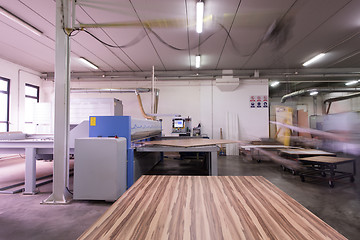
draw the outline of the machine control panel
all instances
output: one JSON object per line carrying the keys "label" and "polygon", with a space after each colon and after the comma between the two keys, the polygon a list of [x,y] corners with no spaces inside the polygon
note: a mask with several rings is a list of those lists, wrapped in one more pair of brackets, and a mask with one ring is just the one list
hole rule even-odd
{"label": "machine control panel", "polygon": [[172,133],[187,134],[189,134],[190,136],[191,130],[191,118],[176,118],[172,119]]}

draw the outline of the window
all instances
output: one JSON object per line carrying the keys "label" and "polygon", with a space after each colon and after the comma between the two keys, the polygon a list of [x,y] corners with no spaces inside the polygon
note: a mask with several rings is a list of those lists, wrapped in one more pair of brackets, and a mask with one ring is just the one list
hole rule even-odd
{"label": "window", "polygon": [[40,87],[29,84],[25,84],[25,132],[28,133],[35,133],[36,126],[33,123],[35,104],[39,102],[39,88]]}
{"label": "window", "polygon": [[10,84],[10,80],[5,78],[0,77],[0,132],[5,132],[9,131],[9,94]]}

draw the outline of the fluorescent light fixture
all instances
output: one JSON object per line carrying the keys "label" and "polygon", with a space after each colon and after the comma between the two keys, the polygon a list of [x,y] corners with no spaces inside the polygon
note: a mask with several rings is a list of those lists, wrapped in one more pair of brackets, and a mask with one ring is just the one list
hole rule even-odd
{"label": "fluorescent light fixture", "polygon": [[314,96],[318,94],[318,92],[316,91],[314,91],[309,93],[311,94],[309,95]]}
{"label": "fluorescent light fixture", "polygon": [[307,66],[317,61],[322,58],[325,54],[326,53],[321,53],[317,55],[316,56],[309,60],[304,63],[303,62],[303,66]]}
{"label": "fluorescent light fixture", "polygon": [[349,86],[357,84],[360,80],[352,80],[354,81],[346,82],[345,85],[348,86]]}
{"label": "fluorescent light fixture", "polygon": [[39,30],[30,24],[13,14],[7,10],[0,6],[0,14],[6,17],[14,22],[18,24],[35,34],[39,36],[41,36],[43,33]]}
{"label": "fluorescent light fixture", "polygon": [[196,7],[196,13],[197,11],[196,19],[196,31],[197,33],[201,33],[203,29],[203,25],[204,11],[204,2],[199,2],[201,1],[197,2]]}
{"label": "fluorescent light fixture", "polygon": [[270,84],[271,87],[275,87],[279,85],[280,82],[279,81],[275,81]]}
{"label": "fluorescent light fixture", "polygon": [[195,58],[195,66],[196,68],[200,68],[200,63],[201,59],[200,55],[196,55]]}
{"label": "fluorescent light fixture", "polygon": [[97,66],[92,63],[88,60],[82,57],[80,57],[79,60],[85,65],[89,67],[97,70],[99,68]]}

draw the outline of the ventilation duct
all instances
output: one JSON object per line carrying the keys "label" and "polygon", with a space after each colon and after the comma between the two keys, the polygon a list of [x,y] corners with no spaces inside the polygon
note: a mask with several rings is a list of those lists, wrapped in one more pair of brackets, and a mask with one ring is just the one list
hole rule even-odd
{"label": "ventilation duct", "polygon": [[324,101],[324,108],[327,103],[328,103],[328,107],[326,111],[326,114],[329,114],[330,109],[332,102],[335,102],[349,99],[353,98],[360,97],[360,93],[355,93],[353,94],[352,94],[344,96],[337,97],[328,99]]}
{"label": "ventilation duct", "polygon": [[360,88],[311,88],[309,89],[304,89],[294,92],[284,95],[281,99],[281,103],[283,103],[289,98],[295,97],[297,96],[304,95],[304,94],[316,91],[320,93],[321,92],[360,92]]}
{"label": "ventilation duct", "polygon": [[233,91],[239,86],[240,82],[239,78],[234,78],[233,75],[233,71],[231,70],[223,70],[222,73],[222,77],[216,79],[216,86],[222,91]]}

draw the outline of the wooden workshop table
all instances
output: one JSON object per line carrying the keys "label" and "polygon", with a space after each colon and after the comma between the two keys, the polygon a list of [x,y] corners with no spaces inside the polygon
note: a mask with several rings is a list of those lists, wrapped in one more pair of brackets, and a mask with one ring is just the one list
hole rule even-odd
{"label": "wooden workshop table", "polygon": [[339,233],[264,178],[259,176],[158,176],[144,175],[108,209],[106,213],[85,232],[78,239],[217,239],[347,239]]}
{"label": "wooden workshop table", "polygon": [[282,156],[284,156],[296,159],[304,157],[321,156],[336,156],[336,154],[330,152],[322,151],[324,150],[310,149],[282,149],[284,150],[280,150],[279,154]]}
{"label": "wooden workshop table", "polygon": [[[53,146],[54,144],[52,139],[24,139],[22,140],[0,140],[0,154],[25,154],[25,180],[24,185],[25,185],[23,194],[32,195],[37,193],[36,188],[36,161],[37,157],[41,157],[44,155],[53,155]],[[69,148],[69,153],[74,154],[74,147]],[[0,190],[3,193],[7,193],[8,187],[5,187],[3,192]]]}
{"label": "wooden workshop table", "polygon": [[278,144],[279,145],[242,145],[240,146],[240,150],[244,153],[249,152],[252,160],[257,160],[255,161],[260,162],[262,158],[266,157],[266,155],[262,154],[263,151],[260,150],[270,151],[268,152],[274,152],[278,155],[279,151],[287,149],[300,149],[299,147],[295,147],[282,145]]}
{"label": "wooden workshop table", "polygon": [[141,147],[137,147],[136,150],[138,152],[158,152],[162,153],[167,152],[177,152],[181,153],[185,152],[200,153],[206,153],[207,155],[206,159],[208,174],[211,176],[217,176],[218,174],[218,162],[217,155],[218,147],[215,145],[198,146],[192,147],[169,146],[156,145],[146,145]]}
{"label": "wooden workshop table", "polygon": [[[297,161],[301,160],[300,159],[300,158],[318,156],[336,156],[336,154],[330,152],[322,151],[324,150],[310,149],[284,149],[279,151],[279,156],[289,159]],[[287,169],[291,171],[293,175],[297,174],[299,172],[298,171],[287,166],[281,165],[281,166],[285,172]]]}
{"label": "wooden workshop table", "polygon": [[[316,156],[312,157],[308,157],[299,159],[303,164],[312,166],[306,171],[301,172],[300,175],[301,181],[305,181],[305,177],[316,178],[324,179],[328,181],[330,187],[334,187],[334,181],[340,179],[349,177],[351,182],[354,182],[354,176],[356,173],[356,164],[355,159],[351,158],[338,157],[324,156]],[[353,173],[344,172],[336,170],[338,165],[343,164],[348,163],[353,163]]]}
{"label": "wooden workshop table", "polygon": [[[36,194],[36,154],[53,154],[53,140],[28,139],[24,140],[0,140],[0,153],[9,154],[25,154],[25,183],[24,194]],[[5,190],[8,187],[5,187],[4,190]]]}

